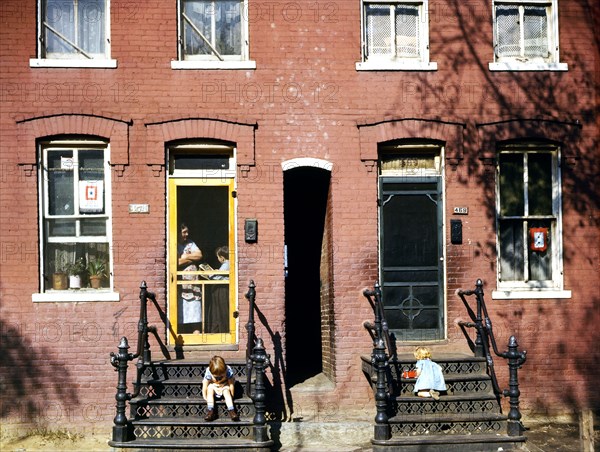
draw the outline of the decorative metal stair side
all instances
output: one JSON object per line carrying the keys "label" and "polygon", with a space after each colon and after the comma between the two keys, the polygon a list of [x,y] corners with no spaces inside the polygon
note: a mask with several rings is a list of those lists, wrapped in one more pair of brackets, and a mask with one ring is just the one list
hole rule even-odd
{"label": "decorative metal stair side", "polygon": [[[499,401],[493,391],[491,378],[486,371],[487,366],[485,358],[462,354],[435,354],[434,360],[442,366],[448,392],[441,393],[439,400],[419,397],[413,393],[416,378],[402,378],[402,372],[414,369],[415,359],[412,354],[402,354],[389,364],[385,379],[386,391],[388,387],[388,381],[392,381],[393,393],[387,392],[388,404],[386,412],[389,429],[389,439],[372,439],[374,450],[388,450],[395,447],[405,451],[415,450],[422,451],[445,450],[468,451],[497,451],[500,446],[505,450],[513,449],[526,440],[524,436],[514,437],[507,435],[507,416],[502,414]],[[364,371],[373,383],[374,390],[377,391],[377,374],[370,356],[361,357]]]}
{"label": "decorative metal stair side", "polygon": [[[462,328],[476,328],[478,337],[473,341],[466,338],[474,354],[454,354],[434,352],[434,361],[442,366],[448,391],[440,394],[439,400],[419,397],[414,394],[415,378],[404,378],[403,372],[414,369],[416,360],[413,354],[397,354],[395,343],[385,320],[379,287],[364,293],[375,311],[375,323],[365,322],[365,326],[372,336],[374,345],[372,356],[362,356],[362,369],[372,386],[375,394],[376,408],[374,435],[372,440],[373,450],[432,451],[492,451],[521,449],[526,440],[520,421],[517,369],[525,362],[525,352],[518,352],[514,336],[509,342],[509,351],[502,353],[497,352],[491,326],[483,300],[482,284],[479,279],[476,290],[458,293],[465,303],[474,323],[463,323]],[[508,359],[510,375],[509,390],[501,391],[498,387],[489,347],[490,340],[497,355]],[[469,308],[464,296],[477,295],[477,314]],[[510,396],[510,412],[503,415],[500,401],[502,396]]]}
{"label": "decorative metal stair side", "polygon": [[144,370],[140,384],[139,396],[130,399],[130,427],[133,440],[124,442],[110,441],[110,446],[123,448],[182,449],[205,450],[222,449],[253,450],[269,449],[273,442],[269,440],[256,441],[254,429],[254,419],[256,411],[253,401],[244,393],[244,389],[240,383],[246,380],[247,362],[227,361],[236,376],[236,390],[235,405],[240,417],[239,423],[230,420],[226,407],[222,401],[216,403],[219,415],[217,420],[210,422],[204,420],[207,410],[205,401],[202,397],[202,379],[208,363],[183,360],[164,360],[150,363]]}
{"label": "decorative metal stair side", "polygon": [[[226,360],[234,372],[236,380],[234,403],[240,417],[240,421],[231,421],[224,401],[217,401],[218,418],[210,423],[204,420],[207,410],[206,402],[202,396],[202,381],[209,362],[183,359],[169,359],[152,361],[147,336],[153,328],[147,326],[146,307],[147,298],[155,302],[154,295],[147,291],[143,281],[140,294],[141,308],[137,354],[128,353],[129,346],[127,338],[123,337],[118,347],[118,353],[111,353],[111,363],[118,373],[116,404],[112,440],[107,443],[115,448],[190,450],[206,451],[215,449],[249,451],[269,450],[274,442],[269,439],[265,413],[265,387],[264,372],[269,359],[261,339],[251,334],[249,338],[255,346],[248,351],[246,360]],[[134,394],[127,393],[127,374],[128,362],[137,358],[137,375],[133,384]],[[254,286],[252,281],[248,295],[252,312],[254,307]],[[247,329],[253,332],[253,315],[251,315]],[[129,419],[127,415],[127,402],[129,402]]]}

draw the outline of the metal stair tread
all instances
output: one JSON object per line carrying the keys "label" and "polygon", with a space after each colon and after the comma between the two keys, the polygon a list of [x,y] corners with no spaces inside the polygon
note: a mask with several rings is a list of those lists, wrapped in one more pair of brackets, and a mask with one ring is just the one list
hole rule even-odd
{"label": "metal stair tread", "polygon": [[[185,377],[163,378],[154,378],[142,377],[140,384],[160,383],[171,384],[181,383],[188,384],[192,383],[195,384],[202,384],[203,377],[189,377]],[[246,383],[242,380],[242,378],[236,378],[236,381],[243,385]],[[255,377],[250,380],[254,383]],[[245,381],[245,375],[244,378]]]}
{"label": "metal stair tread", "polygon": [[157,417],[154,416],[142,419],[132,419],[131,424],[142,426],[142,425],[147,426],[159,425],[164,426],[179,426],[196,425],[220,427],[229,426],[253,426],[254,424],[253,419],[244,420],[243,418],[239,421],[233,421],[225,417],[219,418],[217,420],[209,422],[200,417]]}
{"label": "metal stair tread", "polygon": [[[184,404],[193,405],[206,405],[206,401],[202,397],[196,398],[187,398],[167,397],[163,397],[157,398],[149,398],[147,397],[132,399],[130,403],[136,404],[161,405],[180,405]],[[245,397],[236,398],[234,401],[235,404],[251,405],[253,402],[249,397],[243,396]]]}
{"label": "metal stair tread", "polygon": [[[202,360],[194,359],[169,359],[153,361],[152,360],[151,365],[158,366],[176,367],[181,366],[200,366],[207,367],[209,362],[210,358]],[[237,359],[228,359],[226,364],[232,367],[246,367],[248,363],[244,360]]]}
{"label": "metal stair tread", "polygon": [[447,395],[443,393],[440,394],[440,399],[436,401],[432,398],[426,398],[413,395],[408,395],[404,394],[396,397],[395,400],[401,403],[431,403],[450,402],[473,401],[497,401],[496,397],[491,391],[486,393],[464,393],[455,395],[451,394]]}
{"label": "metal stair tread", "polygon": [[[165,385],[178,385],[176,384],[185,385],[202,385],[202,378],[178,377],[174,378],[167,378],[163,379],[159,378],[142,378],[140,381],[140,385],[164,384]],[[243,382],[238,379],[235,380],[243,386],[245,382]],[[252,384],[254,384],[254,379],[252,379]]]}
{"label": "metal stair tread", "polygon": [[433,414],[400,415],[394,416],[389,418],[389,422],[395,424],[420,423],[424,423],[428,422],[437,424],[444,423],[475,422],[486,421],[505,421],[508,419],[506,415],[500,413],[478,412],[471,412],[467,413],[439,413]]}
{"label": "metal stair tread", "polygon": [[275,443],[271,440],[260,442],[245,438],[183,438],[175,439],[171,438],[159,439],[142,439],[144,438],[126,442],[109,441],[108,443],[111,447],[120,448],[128,448],[169,449],[173,450],[180,449],[202,450],[225,449],[243,449],[248,450],[260,448],[269,448]]}
{"label": "metal stair tread", "polygon": [[[487,373],[483,372],[479,372],[475,373],[445,373],[443,374],[445,382],[452,381],[478,381],[476,380],[487,381],[492,379]],[[417,378],[400,378],[399,381],[406,382],[416,382]]]}
{"label": "metal stair tread", "polygon": [[[486,357],[478,357],[471,354],[463,353],[437,353],[434,358],[434,361],[438,363],[453,362],[486,362]],[[397,355],[395,360],[389,360],[388,362],[391,366],[395,364],[416,364],[416,359],[412,353],[403,353]],[[366,362],[371,363],[372,359],[370,355],[361,355],[361,359]]]}
{"label": "metal stair tread", "polygon": [[526,442],[526,436],[509,436],[506,434],[499,434],[481,433],[483,434],[461,435],[428,435],[396,436],[386,440],[372,440],[372,444],[389,446],[398,445],[403,445],[450,444],[482,443],[487,442],[491,443],[498,442],[510,443],[513,442]]}
{"label": "metal stair tread", "polygon": [[[486,362],[486,357],[477,357],[472,354],[462,353],[435,353],[435,355],[432,359],[436,362]],[[398,362],[399,363],[417,363],[413,353],[400,353],[396,355],[396,360],[390,360],[390,363]]]}

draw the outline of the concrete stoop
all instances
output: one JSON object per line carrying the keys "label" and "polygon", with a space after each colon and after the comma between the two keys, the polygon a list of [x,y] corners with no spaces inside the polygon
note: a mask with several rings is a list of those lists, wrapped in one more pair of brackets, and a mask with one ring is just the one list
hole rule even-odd
{"label": "concrete stoop", "polygon": [[308,451],[322,451],[326,450],[344,452],[368,450],[372,448],[371,440],[373,436],[373,422],[359,421],[314,422],[308,421],[306,422],[292,422],[270,423],[270,436],[278,450],[286,452],[299,450]]}

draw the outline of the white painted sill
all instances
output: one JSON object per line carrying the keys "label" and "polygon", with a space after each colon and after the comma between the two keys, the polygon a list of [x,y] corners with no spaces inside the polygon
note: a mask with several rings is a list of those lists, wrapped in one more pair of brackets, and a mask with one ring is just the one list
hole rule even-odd
{"label": "white painted sill", "polygon": [[523,299],[568,299],[572,298],[572,292],[569,290],[547,289],[527,290],[513,290],[507,289],[505,290],[496,290],[492,291],[492,299],[502,300]]}
{"label": "white painted sill", "polygon": [[433,62],[413,62],[409,61],[405,62],[394,62],[391,61],[387,62],[360,62],[356,63],[356,70],[359,71],[437,71],[437,63]]}
{"label": "white painted sill", "polygon": [[56,291],[50,290],[44,293],[36,293],[32,294],[32,301],[35,302],[116,302],[120,301],[120,295],[118,292],[114,292],[108,289],[104,290],[100,289],[80,289],[78,290],[72,290]]}
{"label": "white painted sill", "polygon": [[489,62],[489,71],[568,71],[568,63],[547,63],[525,62],[511,61],[513,62]]}
{"label": "white painted sill", "polygon": [[192,61],[185,60],[187,61],[171,60],[171,69],[178,70],[194,70],[213,69],[220,70],[218,69],[231,70],[247,70],[256,69],[256,62],[251,60],[243,61],[202,61],[198,60]]}
{"label": "white painted sill", "polygon": [[101,68],[112,69],[117,68],[117,60],[111,59],[30,59],[30,67],[35,68]]}

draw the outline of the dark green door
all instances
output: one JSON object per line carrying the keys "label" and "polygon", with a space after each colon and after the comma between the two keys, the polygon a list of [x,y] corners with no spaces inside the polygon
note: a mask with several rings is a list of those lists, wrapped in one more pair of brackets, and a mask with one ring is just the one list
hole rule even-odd
{"label": "dark green door", "polygon": [[407,178],[381,177],[380,182],[381,268],[382,294],[388,326],[394,333],[398,340],[430,340],[443,339],[444,335],[443,257],[442,246],[442,202],[441,177]]}

